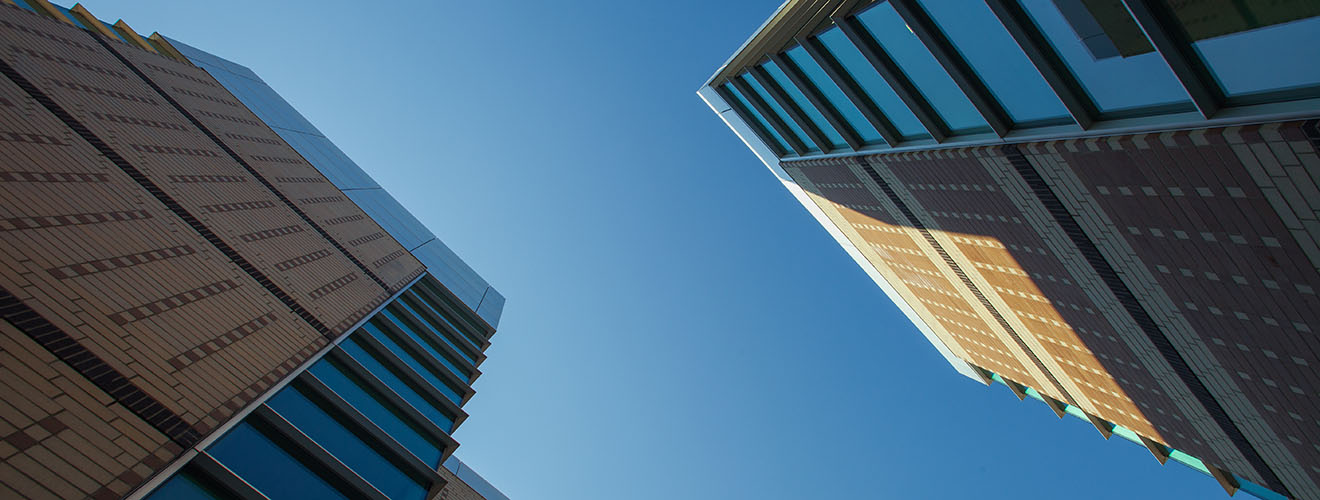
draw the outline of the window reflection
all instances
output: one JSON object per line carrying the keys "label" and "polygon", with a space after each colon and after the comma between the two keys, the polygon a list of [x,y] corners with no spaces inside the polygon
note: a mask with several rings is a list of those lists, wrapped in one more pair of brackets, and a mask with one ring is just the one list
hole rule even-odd
{"label": "window reflection", "polygon": [[354,339],[350,338],[339,346],[369,372],[392,390],[410,405],[421,413],[429,420],[446,432],[452,432],[454,425],[454,418],[438,407],[425,395],[406,381],[391,367],[386,365],[374,354],[369,352]]}
{"label": "window reflection", "polygon": [[755,78],[748,74],[744,73],[740,77],[771,109],[787,126],[800,142],[805,146],[808,151],[819,152],[819,148],[815,144],[805,132],[792,118],[783,107],[776,102],[765,87]]}
{"label": "window reflection", "polygon": [[816,64],[804,48],[798,46],[785,53],[789,60],[795,64],[804,75],[839,113],[857,134],[860,140],[868,144],[883,144],[884,140],[878,132],[869,122],[862,113],[846,96],[835,81],[829,78],[826,72]]}
{"label": "window reflection", "polygon": [[439,466],[442,451],[438,445],[398,414],[398,410],[392,408],[385,403],[358,378],[347,373],[332,361],[322,360],[312,366],[308,371],[369,420],[423,461],[433,466]]}
{"label": "window reflection", "polygon": [[[1093,2],[1087,5],[1105,5],[1097,14],[1082,8],[1070,9],[1067,19],[1052,0],[1018,0],[1089,95],[1101,112],[1130,112],[1146,107],[1151,114],[1193,109],[1184,90],[1162,58],[1150,49],[1149,43],[1120,2],[1102,4]],[[1102,22],[1110,28],[1104,30],[1084,29]]]}
{"label": "window reflection", "polygon": [[266,434],[250,423],[245,421],[240,423],[225,436],[207,449],[207,453],[271,500],[291,500],[308,498],[329,499],[344,499],[349,498],[330,484],[315,471]]}
{"label": "window reflection", "polygon": [[762,115],[756,110],[742,93],[732,85],[726,85],[722,87],[733,96],[737,103],[745,113],[753,119],[756,123],[748,125],[758,126],[774,143],[771,148],[777,146],[779,151],[787,152],[791,151],[786,142]]}
{"label": "window reflection", "polygon": [[1309,95],[1315,95],[1320,82],[1320,15],[1320,2],[1311,1],[1273,2],[1244,2],[1212,1],[1194,3],[1166,1],[1179,25],[1227,96],[1237,96],[1275,91],[1310,89]]}
{"label": "window reflection", "polygon": [[829,123],[821,112],[813,106],[806,96],[772,60],[762,66],[771,77],[788,96],[803,112],[807,117],[823,134],[833,147],[838,148],[846,147],[846,143],[841,134]]}
{"label": "window reflection", "polygon": [[839,28],[835,27],[821,34],[818,38],[837,60],[842,67],[853,77],[864,92],[896,128],[898,133],[905,138],[929,137],[924,127],[870,63],[843,33]]}
{"label": "window reflection", "polygon": [[951,131],[989,131],[988,125],[962,91],[928,51],[889,3],[878,4],[856,16],[869,33],[890,56],[901,71],[911,80],[913,85],[941,117]]}
{"label": "window reflection", "polygon": [[1056,123],[1072,123],[1066,109],[1035,68],[984,2],[952,2],[945,0],[918,0],[938,27],[995,96],[1013,121],[1019,124],[1026,122],[1049,121]]}

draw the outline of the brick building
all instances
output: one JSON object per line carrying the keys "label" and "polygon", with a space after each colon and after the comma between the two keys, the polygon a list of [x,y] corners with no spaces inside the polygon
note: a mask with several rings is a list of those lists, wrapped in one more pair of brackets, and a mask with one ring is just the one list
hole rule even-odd
{"label": "brick building", "polygon": [[1231,494],[1239,489],[1266,498],[1320,498],[1320,377],[1320,341],[1315,330],[1320,324],[1320,79],[1320,10],[1314,2],[987,0],[789,1],[780,8],[698,92],[961,373],[986,384],[1004,384],[1019,398],[1033,397],[1059,415],[1087,419],[1106,439],[1115,434],[1148,448],[1160,462],[1179,462],[1211,475]]}
{"label": "brick building", "polygon": [[0,0],[0,250],[0,388],[0,498],[292,498],[314,496],[358,498],[482,498],[443,464],[458,445],[449,434],[468,416],[464,410],[505,300],[247,68],[157,35],[143,38],[122,21],[110,25],[78,6],[68,9],[39,0]]}

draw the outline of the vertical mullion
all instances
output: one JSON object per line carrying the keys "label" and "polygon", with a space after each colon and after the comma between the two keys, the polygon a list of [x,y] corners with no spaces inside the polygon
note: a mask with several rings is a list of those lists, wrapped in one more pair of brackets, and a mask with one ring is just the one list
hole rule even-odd
{"label": "vertical mullion", "polygon": [[799,43],[813,60],[824,70],[826,74],[842,91],[845,95],[858,109],[871,125],[875,128],[890,147],[896,147],[902,140],[892,123],[882,114],[868,96],[863,94],[856,80],[844,70],[817,38],[799,39]]}
{"label": "vertical mullion", "polygon": [[947,138],[949,129],[942,119],[892,58],[866,30],[855,17],[834,19],[835,23],[847,38],[861,53],[921,123],[931,137],[941,143]]}
{"label": "vertical mullion", "polygon": [[1194,53],[1190,42],[1183,33],[1176,20],[1164,6],[1154,4],[1149,0],[1122,0],[1128,12],[1144,33],[1156,51],[1167,64],[1203,117],[1207,119],[1212,118],[1219,110],[1225,98],[1209,72]]}
{"label": "vertical mullion", "polygon": [[796,104],[788,96],[762,67],[757,66],[750,69],[750,74],[767,92],[775,102],[779,105],[818,148],[823,154],[831,151],[833,145]]}
{"label": "vertical mullion", "polygon": [[798,156],[805,156],[807,152],[806,146],[787,125],[761,97],[745,82],[741,76],[731,78],[730,84],[734,86],[754,108],[771,126]]}
{"label": "vertical mullion", "polygon": [[1002,106],[954,47],[950,41],[936,25],[924,9],[911,0],[890,0],[890,4],[901,18],[963,92],[994,132],[1001,137],[1006,135],[1012,122]]}
{"label": "vertical mullion", "polygon": [[1097,113],[1096,107],[1081,89],[1074,75],[1070,72],[1022,9],[1017,0],[984,0],[1049,86],[1060,100],[1076,123],[1084,130],[1093,127]]}
{"label": "vertical mullion", "polygon": [[794,62],[780,54],[774,54],[769,57],[796,87],[801,91],[811,105],[815,107],[824,117],[827,122],[839,133],[850,148],[855,151],[862,149],[862,142],[857,133],[844,119],[833,105],[827,101],[821,93],[805,76]]}
{"label": "vertical mullion", "polygon": [[711,86],[716,92],[742,120],[745,125],[753,131],[767,148],[778,157],[783,157],[788,153],[783,148],[758,121],[753,118],[750,110],[745,109],[741,103],[721,84]]}

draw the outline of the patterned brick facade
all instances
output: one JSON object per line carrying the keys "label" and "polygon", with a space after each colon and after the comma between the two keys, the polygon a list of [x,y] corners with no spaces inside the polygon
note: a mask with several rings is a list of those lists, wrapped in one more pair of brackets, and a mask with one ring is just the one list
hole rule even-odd
{"label": "patterned brick facade", "polygon": [[[1255,126],[786,162],[782,165],[931,326],[954,353],[970,363],[1074,406],[1258,483],[1302,497],[1320,493],[1320,421],[1317,324],[1320,251],[1318,124],[1294,122]],[[971,324],[965,311],[983,311],[996,320]]]}
{"label": "patterned brick facade", "polygon": [[0,403],[0,498],[119,498],[199,441],[423,271],[425,267],[201,69],[0,2],[0,253],[0,382],[6,394]]}

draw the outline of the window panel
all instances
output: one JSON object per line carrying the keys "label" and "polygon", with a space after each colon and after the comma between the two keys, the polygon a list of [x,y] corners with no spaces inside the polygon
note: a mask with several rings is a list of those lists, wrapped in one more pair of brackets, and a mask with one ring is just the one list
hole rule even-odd
{"label": "window panel", "polygon": [[985,3],[980,1],[952,2],[945,0],[918,0],[943,33],[998,100],[1013,121],[1017,123],[1052,120],[1062,123],[1073,123],[1066,109],[1036,69]]}
{"label": "window panel", "polygon": [[988,126],[979,112],[934,57],[928,51],[889,3],[885,2],[877,5],[856,16],[858,20],[893,59],[895,63],[942,118],[951,131],[989,131]]}
{"label": "window panel", "polygon": [[828,121],[819,109],[813,106],[806,96],[773,61],[768,61],[762,66],[771,77],[788,96],[803,112],[807,117],[823,134],[833,147],[842,148],[847,146],[846,142],[841,135]]}
{"label": "window panel", "polygon": [[[425,307],[431,311],[454,330],[462,333],[467,340],[475,347],[479,350],[483,340],[479,339],[466,328],[461,328],[449,319],[448,315],[442,311],[441,307],[433,302],[427,295],[423,293],[410,291],[403,296],[405,300],[410,299],[415,299]],[[426,287],[430,290],[434,290],[427,283],[423,282],[418,284]],[[432,293],[440,294],[434,291]]]}
{"label": "window panel", "polygon": [[463,346],[459,346],[450,336],[444,329],[436,327],[429,322],[407,301],[396,301],[396,305],[403,309],[420,323],[424,325],[427,329],[434,333],[443,341],[456,351],[471,364],[475,365],[477,359]]}
{"label": "window panel", "polygon": [[[1115,3],[1099,16],[1112,26],[1107,33],[1097,35],[1089,32],[1079,33],[1051,0],[1018,0],[1061,58],[1070,69],[1100,111],[1105,112],[1131,111],[1143,108],[1174,106],[1160,111],[1193,110],[1185,91],[1161,57],[1149,49],[1149,43],[1120,3]],[[1069,12],[1073,16],[1090,15],[1087,11]]]}
{"label": "window panel", "polygon": [[337,418],[305,395],[295,385],[284,389],[268,401],[268,405],[315,442],[391,499],[400,500],[423,500],[428,492],[426,487],[406,474]]}
{"label": "window panel", "polygon": [[439,446],[398,413],[397,409],[392,408],[355,376],[348,373],[331,361],[323,360],[312,366],[309,370],[314,376],[376,425],[420,459],[432,466],[439,466],[442,451]]}
{"label": "window panel", "polygon": [[369,352],[351,337],[339,346],[369,372],[421,413],[428,419],[446,432],[452,432],[454,424],[454,418],[438,407],[428,398],[407,382],[392,368],[386,365],[374,354]]}
{"label": "window panel", "polygon": [[731,85],[726,84],[722,88],[735,98],[737,102],[746,112],[764,131],[775,144],[783,151],[790,155],[792,150],[787,143],[762,115],[758,112],[738,89]]}
{"label": "window panel", "polygon": [[207,449],[207,453],[271,500],[291,500],[308,498],[329,499],[347,499],[347,496],[334,487],[310,467],[253,425],[245,421],[240,423],[224,437]]}
{"label": "window panel", "polygon": [[884,140],[879,133],[869,122],[857,107],[852,104],[837,84],[830,79],[823,69],[817,65],[803,47],[799,46],[784,53],[790,60],[795,63],[806,77],[821,93],[830,104],[834,106],[863,142],[869,144],[884,144]]}
{"label": "window panel", "polygon": [[406,349],[394,340],[391,336],[373,321],[363,325],[362,329],[372,336],[417,373],[429,382],[456,404],[462,404],[462,396],[442,378],[438,376],[426,365],[415,357]]}
{"label": "window panel", "polygon": [[219,500],[229,497],[221,492],[207,486],[200,478],[196,477],[189,471],[176,474],[149,495],[146,500]]}
{"label": "window panel", "polygon": [[1165,0],[1196,51],[1216,79],[1226,95],[1231,96],[1309,88],[1314,91],[1320,84],[1320,17],[1320,3],[1303,1],[1283,2],[1235,2],[1231,5],[1222,5],[1230,2],[1170,2]]}
{"label": "window panel", "polygon": [[821,34],[818,38],[837,60],[844,69],[856,80],[863,90],[893,125],[900,135],[906,138],[929,137],[924,127],[871,64],[842,32],[839,28],[835,27]]}
{"label": "window panel", "polygon": [[776,102],[765,87],[757,80],[748,74],[744,73],[740,77],[778,116],[787,126],[790,130],[805,147],[808,151],[819,152],[819,149],[812,140],[805,132],[789,115],[785,109]]}
{"label": "window panel", "polygon": [[452,372],[465,381],[471,382],[471,372],[459,366],[459,361],[453,359],[451,355],[443,352],[435,346],[432,337],[439,337],[442,341],[446,340],[444,336],[433,331],[433,335],[424,335],[416,331],[412,323],[405,321],[389,307],[381,310],[380,314],[390,321],[397,327],[423,346],[427,351],[433,355]]}

